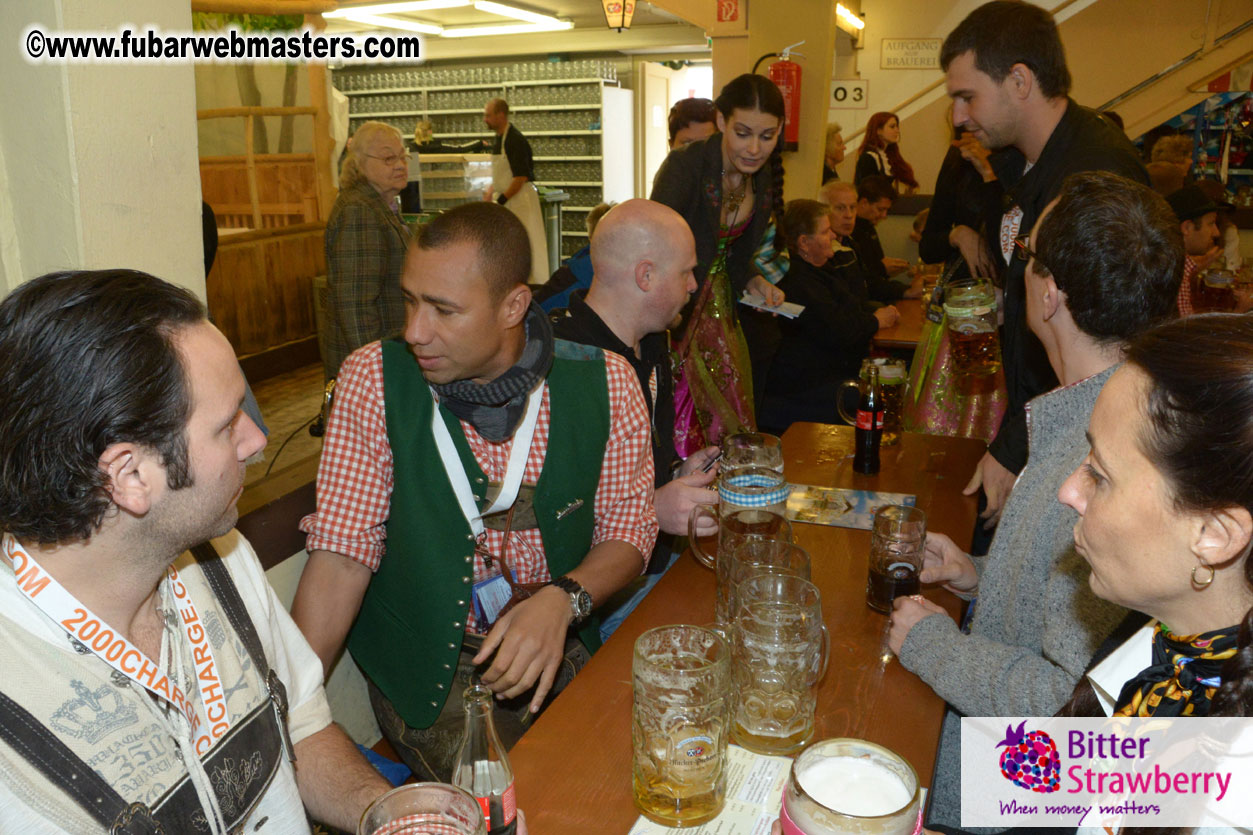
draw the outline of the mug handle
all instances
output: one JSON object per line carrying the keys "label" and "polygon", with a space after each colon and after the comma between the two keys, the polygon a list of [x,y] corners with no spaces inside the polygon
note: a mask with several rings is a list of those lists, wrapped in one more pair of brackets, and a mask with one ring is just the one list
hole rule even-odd
{"label": "mug handle", "polygon": [[820,653],[815,665],[819,668],[816,674],[809,683],[811,686],[818,683],[824,677],[828,667],[830,655],[830,645],[829,630],[825,624],[821,624],[822,642]]}
{"label": "mug handle", "polygon": [[841,384],[836,396],[836,404],[837,410],[842,419],[850,426],[856,425],[856,416],[848,413],[844,406],[844,393],[846,389],[851,387],[857,389],[860,399],[860,384],[858,380],[845,380]]}
{"label": "mug handle", "polygon": [[692,508],[689,517],[689,543],[693,554],[701,564],[711,569],[715,568],[715,555],[708,554],[701,547],[696,532],[696,524],[699,517],[703,514],[707,514],[713,517],[715,524],[719,521],[715,510],[717,505],[698,504]]}

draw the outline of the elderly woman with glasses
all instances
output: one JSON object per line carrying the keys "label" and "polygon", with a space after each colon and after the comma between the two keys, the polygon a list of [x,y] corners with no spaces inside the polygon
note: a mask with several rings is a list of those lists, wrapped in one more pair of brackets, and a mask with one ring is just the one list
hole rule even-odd
{"label": "elderly woman with glasses", "polygon": [[358,348],[403,329],[405,315],[400,281],[410,233],[398,214],[397,196],[407,186],[409,157],[399,131],[383,122],[369,121],[361,125],[350,140],[340,176],[340,190],[328,220],[325,235],[328,286],[323,346],[326,377],[334,377],[343,359]]}
{"label": "elderly woman with glasses", "polygon": [[1102,640],[1124,616],[1126,611],[1093,595],[1087,584],[1088,569],[1075,550],[1071,533],[1078,515],[1057,501],[1057,490],[1088,452],[1085,431],[1098,394],[1122,361],[1125,342],[1172,315],[1182,269],[1183,249],[1179,228],[1166,201],[1148,188],[1111,173],[1083,173],[1070,176],[1017,251],[1026,261],[1026,321],[1043,344],[1061,386],[1029,402],[1029,460],[1010,495],[987,557],[970,557],[942,532],[928,532],[922,580],[977,599],[967,635],[940,608],[921,598],[899,598],[891,615],[889,644],[906,668],[916,673],[948,702],[931,801],[932,823],[960,825],[960,716],[1050,716],[1065,703]]}

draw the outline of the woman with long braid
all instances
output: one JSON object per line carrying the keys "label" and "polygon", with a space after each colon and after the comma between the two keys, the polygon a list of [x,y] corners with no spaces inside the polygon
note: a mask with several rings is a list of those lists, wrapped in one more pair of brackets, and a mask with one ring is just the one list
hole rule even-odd
{"label": "woman with long braid", "polygon": [[709,445],[718,444],[724,434],[756,427],[750,357],[735,304],[746,289],[774,306],[784,301],[782,292],[753,271],[752,259],[773,216],[781,219],[783,202],[783,170],[779,144],[785,113],[783,96],[766,76],[744,74],[725,85],[715,102],[718,133],[672,152],[659,170],[651,198],[672,207],[686,219],[695,237],[699,262],[696,272],[699,287],[674,341],[675,363],[676,449],[684,457]]}

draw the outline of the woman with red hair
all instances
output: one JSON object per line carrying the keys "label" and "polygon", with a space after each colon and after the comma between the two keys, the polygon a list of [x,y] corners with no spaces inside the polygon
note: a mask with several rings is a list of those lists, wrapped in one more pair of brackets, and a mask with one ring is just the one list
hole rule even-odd
{"label": "woman with red hair", "polygon": [[862,142],[858,150],[858,157],[854,177],[854,184],[859,185],[863,178],[873,175],[885,175],[892,179],[902,193],[912,193],[919,187],[912,168],[902,157],[899,148],[900,130],[898,117],[892,112],[877,112],[871,116],[867,124]]}

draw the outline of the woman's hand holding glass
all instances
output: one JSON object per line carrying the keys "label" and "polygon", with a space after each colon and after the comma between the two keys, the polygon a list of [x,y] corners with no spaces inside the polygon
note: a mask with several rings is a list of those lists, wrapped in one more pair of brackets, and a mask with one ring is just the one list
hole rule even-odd
{"label": "woman's hand holding glass", "polygon": [[970,556],[964,552],[946,535],[928,531],[924,547],[923,565],[919,577],[922,583],[942,583],[948,590],[961,594],[968,594],[975,591],[978,585],[978,574]]}

